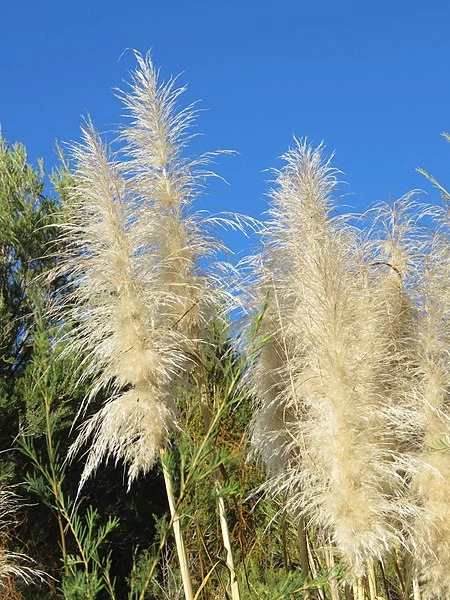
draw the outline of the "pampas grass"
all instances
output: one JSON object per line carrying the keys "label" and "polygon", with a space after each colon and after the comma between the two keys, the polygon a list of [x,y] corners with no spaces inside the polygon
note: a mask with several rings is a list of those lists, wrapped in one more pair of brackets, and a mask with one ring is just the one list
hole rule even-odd
{"label": "pampas grass", "polygon": [[65,321],[71,324],[69,349],[85,355],[83,377],[93,382],[87,403],[101,391],[107,392],[109,399],[100,411],[84,424],[72,454],[92,437],[94,441],[82,478],[82,484],[108,456],[124,461],[128,468],[129,483],[152,467],[175,422],[174,388],[193,367],[205,324],[214,306],[222,303],[225,294],[216,277],[205,275],[198,264],[202,258],[211,257],[223,246],[211,232],[214,220],[191,211],[191,204],[199,190],[207,157],[189,161],[183,157],[187,129],[194,115],[191,109],[176,111],[176,101],[183,90],[174,88],[174,81],[162,85],[149,57],[137,55],[138,67],[134,73],[131,87],[122,97],[132,119],[131,125],[124,128],[119,137],[126,142],[119,159],[100,138],[90,123],[83,127],[83,143],[71,148],[76,168],[62,236],[66,251],[56,274],[71,277],[64,304],[57,306]]}
{"label": "pampas grass", "polygon": [[203,188],[205,178],[214,174],[205,168],[215,154],[211,153],[194,158],[186,158],[183,152],[191,137],[190,127],[196,114],[193,105],[177,111],[177,101],[184,88],[176,89],[174,79],[165,84],[158,84],[158,74],[149,58],[136,55],[138,67],[133,76],[130,90],[120,94],[131,120],[130,125],[123,128],[120,137],[125,143],[125,151],[129,159],[126,164],[128,183],[133,195],[139,199],[140,210],[136,211],[136,226],[147,247],[151,247],[160,283],[164,290],[165,304],[163,310],[169,325],[184,336],[188,353],[195,353],[193,342],[204,333],[204,325],[216,306],[222,302],[225,291],[224,285],[210,274],[208,279],[200,268],[199,260],[207,258],[212,261],[219,251],[226,249],[213,232],[214,219],[203,213],[192,212],[192,204]]}
{"label": "pampas grass", "polygon": [[19,506],[19,498],[11,489],[3,488],[0,491],[0,536],[1,540],[0,545],[0,590],[5,591],[10,584],[11,580],[20,580],[28,585],[37,579],[43,581],[45,574],[33,566],[33,562],[29,557],[22,553],[11,552],[7,550],[7,541],[8,535],[15,522],[16,516]]}
{"label": "pampas grass", "polygon": [[[203,178],[212,174],[204,169],[214,154],[204,155],[193,160],[184,158],[182,151],[189,140],[189,127],[195,114],[192,106],[180,112],[176,110],[176,101],[183,89],[174,89],[174,80],[158,87],[158,75],[150,61],[137,55],[139,67],[134,76],[130,92],[124,92],[121,96],[132,120],[131,125],[122,129],[121,138],[126,142],[125,150],[130,158],[127,168],[129,184],[133,192],[152,213],[151,228],[144,214],[138,218],[137,226],[142,228],[142,236],[151,242],[155,250],[159,274],[168,301],[164,311],[173,327],[184,340],[182,347],[195,364],[199,380],[203,380],[202,366],[200,361],[201,345],[207,343],[205,327],[208,320],[220,306],[227,306],[227,295],[220,276],[207,276],[199,269],[199,261],[213,258],[225,248],[218,239],[207,230],[215,222],[192,212],[188,209],[202,187]],[[231,577],[231,592],[234,600],[239,597],[225,512],[225,505],[220,493],[220,483],[217,478],[216,485],[223,538]],[[199,383],[205,429],[209,430],[209,410],[204,402],[204,386]]]}
{"label": "pampas grass", "polygon": [[[404,289],[404,303],[410,306],[396,316],[397,327],[405,331],[402,344],[396,347],[392,366],[398,392],[393,398],[395,409],[392,413],[391,428],[403,435],[401,455],[407,475],[405,489],[411,510],[410,519],[406,514],[403,521],[406,534],[404,544],[410,556],[410,571],[415,597],[420,593],[424,599],[450,598],[448,567],[450,563],[450,489],[448,485],[450,463],[449,456],[434,449],[450,432],[448,405],[449,378],[448,351],[450,339],[448,329],[449,303],[448,286],[450,271],[446,209],[417,204],[410,196],[388,207],[377,207],[375,220],[384,223],[383,231],[378,231],[377,248],[401,275]],[[409,313],[410,326],[405,328],[404,317]]]}
{"label": "pampas grass", "polygon": [[[361,217],[337,215],[335,197],[339,174],[324,157],[324,147],[313,148],[305,141],[298,141],[284,156],[285,165],[276,175],[268,221],[262,227],[263,251],[253,258],[252,307],[258,314],[259,353],[246,374],[257,395],[251,428],[254,451],[267,466],[271,478],[265,488],[286,500],[285,506],[298,521],[303,576],[313,567],[308,529],[319,532],[319,538],[327,541],[327,563],[334,564],[333,548],[348,568],[347,576],[357,598],[364,598],[366,578],[371,599],[377,596],[376,566],[394,555],[403,556],[405,567],[404,595],[421,593],[427,599],[449,597],[448,565],[450,561],[449,454],[432,450],[449,436],[448,379],[450,261],[446,215],[418,203],[413,193],[393,203],[377,205]],[[231,295],[223,281],[223,268],[204,270],[224,248],[213,231],[218,220],[193,211],[193,202],[201,191],[212,154],[190,159],[186,155],[195,108],[177,109],[181,92],[172,80],[163,84],[149,57],[135,56],[138,64],[128,89],[119,93],[130,119],[117,135],[118,153],[114,153],[87,121],[81,144],[71,147],[76,169],[61,228],[64,254],[55,274],[69,281],[56,299],[58,316],[67,326],[68,351],[83,356],[83,377],[92,384],[81,413],[95,396],[107,397],[101,409],[83,424],[71,455],[92,440],[80,485],[108,459],[125,464],[129,484],[150,470],[161,455],[183,573],[185,596],[193,599],[178,514],[164,452],[170,431],[177,429],[175,393],[191,374],[196,381],[206,430],[211,430],[202,348],[210,343],[206,326],[219,307],[228,307]],[[219,476],[215,481],[234,599],[239,597]],[[334,581],[333,597],[340,593]]]}
{"label": "pampas grass", "polygon": [[[84,356],[82,377],[92,383],[81,413],[95,396],[103,394],[108,398],[101,409],[83,424],[79,435],[70,452],[71,456],[91,441],[79,487],[109,458],[125,464],[129,486],[140,475],[151,470],[160,453],[164,463],[164,451],[170,431],[176,429],[175,393],[194,369],[201,371],[200,348],[208,342],[205,336],[206,323],[219,307],[227,308],[230,295],[223,284],[224,264],[214,264],[214,257],[225,248],[214,232],[215,225],[228,222],[193,211],[192,203],[202,189],[204,178],[212,174],[205,169],[213,154],[190,159],[185,156],[189,128],[196,114],[192,106],[179,110],[176,103],[184,88],[176,89],[174,80],[162,84],[149,56],[136,55],[137,65],[127,92],[119,92],[131,120],[119,133],[120,150],[116,154],[105,144],[89,122],[83,127],[83,142],[71,148],[75,166],[74,181],[66,208],[67,222],[61,226],[64,257],[55,274],[69,279],[63,301],[58,296],[57,313],[68,327],[67,350]],[[193,598],[176,505],[168,471],[163,468],[183,573],[186,598]],[[207,273],[201,266],[206,258],[210,266]],[[232,598],[239,598],[236,583]],[[231,557],[229,543],[226,556]]]}
{"label": "pampas grass", "polygon": [[448,207],[441,209],[419,203],[414,192],[390,204],[378,204],[361,216],[337,216],[333,198],[338,174],[322,156],[323,150],[301,141],[283,157],[286,165],[277,175],[268,221],[263,230],[263,252],[254,259],[256,276],[252,286],[255,307],[267,301],[260,332],[261,349],[249,376],[258,397],[251,430],[254,450],[270,470],[269,489],[275,494],[287,494],[287,508],[321,535],[328,536],[348,567],[356,598],[365,598],[365,577],[371,599],[377,595],[374,565],[402,555],[404,597],[435,599],[449,598],[450,524],[449,456],[442,444],[450,432],[448,401],[449,300],[450,263],[448,229]]}
{"label": "pampas grass", "polygon": [[73,149],[77,167],[68,214],[68,222],[62,229],[68,240],[66,253],[58,271],[71,278],[63,309],[64,320],[71,325],[68,349],[85,356],[82,377],[93,381],[88,401],[102,390],[108,391],[110,398],[102,409],[84,425],[73,452],[93,434],[94,440],[83,474],[81,484],[94,472],[104,458],[111,454],[116,461],[123,459],[128,467],[129,484],[141,472],[147,472],[153,465],[174,421],[174,408],[170,395],[171,377],[183,368],[186,358],[178,349],[176,335],[158,317],[158,306],[162,304],[162,292],[155,275],[145,263],[147,257],[140,257],[141,241],[136,235],[131,204],[127,202],[127,186],[117,162],[109,158],[107,149],[89,123],[83,130],[84,143]]}
{"label": "pampas grass", "polygon": [[439,442],[450,433],[450,419],[448,397],[450,386],[448,352],[450,337],[448,324],[450,313],[449,279],[450,269],[449,241],[447,232],[442,231],[434,236],[420,280],[421,293],[417,299],[421,319],[418,334],[419,342],[417,360],[418,373],[420,378],[417,392],[423,435],[419,452],[420,466],[412,481],[412,489],[417,495],[423,510],[419,517],[415,518],[412,539],[418,550],[414,553],[413,564],[415,574],[421,585],[423,597],[427,599],[450,598],[450,455],[439,449]]}
{"label": "pampas grass", "polygon": [[403,527],[416,508],[405,499],[405,470],[410,464],[401,451],[406,442],[404,428],[392,428],[393,421],[408,413],[403,383],[411,377],[410,359],[404,347],[410,332],[412,310],[405,297],[402,275],[392,257],[374,256],[371,235],[364,239],[348,218],[335,216],[332,198],[337,182],[335,170],[322,157],[322,148],[314,149],[305,142],[299,142],[284,157],[287,166],[278,174],[265,235],[264,266],[260,271],[256,295],[268,293],[269,309],[262,330],[268,342],[253,370],[253,382],[259,398],[253,424],[253,439],[257,451],[275,474],[272,480],[273,491],[287,493],[291,508],[305,517],[308,523],[330,533],[340,553],[351,568],[357,582],[368,565],[383,558],[391,549],[403,545]]}

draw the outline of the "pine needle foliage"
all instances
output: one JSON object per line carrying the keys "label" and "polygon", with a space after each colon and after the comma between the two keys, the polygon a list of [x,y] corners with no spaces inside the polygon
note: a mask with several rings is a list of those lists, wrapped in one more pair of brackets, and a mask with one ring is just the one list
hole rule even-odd
{"label": "pine needle foliage", "polygon": [[39,300],[44,303],[48,290],[36,284],[36,277],[52,265],[52,260],[45,256],[52,237],[46,226],[55,220],[57,211],[57,201],[55,197],[44,193],[44,169],[41,161],[36,169],[28,162],[26,150],[22,144],[9,145],[0,134],[0,408],[4,418],[0,433],[0,447],[3,452],[0,471],[1,481],[6,484],[14,481],[15,461],[10,449],[18,431],[20,416],[23,406],[15,391],[16,383],[25,371],[32,354],[33,316],[35,302]]}
{"label": "pine needle foliage", "polygon": [[[58,355],[53,351],[48,328],[41,314],[36,314],[35,323],[33,360],[28,367],[26,375],[32,382],[24,383],[24,392],[32,388],[34,399],[33,412],[29,412],[22,426],[19,448],[30,464],[26,474],[26,487],[33,500],[38,498],[52,514],[56,527],[53,535],[57,534],[60,548],[60,565],[50,565],[50,557],[45,561],[61,581],[60,588],[64,598],[75,600],[83,598],[94,600],[103,590],[109,592],[109,597],[114,597],[112,581],[110,574],[111,563],[108,551],[104,550],[105,540],[119,524],[119,519],[111,517],[102,524],[97,510],[92,506],[83,506],[72,497],[66,480],[68,466],[61,452],[61,445],[57,435],[58,429],[64,427],[64,420],[73,413],[58,393],[58,383],[63,387],[63,382],[58,380]],[[65,383],[74,386],[73,373],[66,358],[67,378]],[[40,548],[48,547],[48,542]]]}
{"label": "pine needle foliage", "polygon": [[0,332],[2,359],[0,363],[0,387],[7,387],[9,381],[13,380],[14,374],[24,369],[30,353],[31,318],[36,290],[35,277],[51,264],[48,258],[43,258],[51,235],[46,227],[55,219],[56,200],[49,195],[44,194],[44,168],[41,160],[36,169],[28,163],[26,149],[20,143],[10,147],[0,134]]}
{"label": "pine needle foliage", "polygon": [[52,265],[52,260],[45,256],[52,236],[45,227],[56,218],[57,206],[56,198],[45,192],[45,174],[41,160],[36,169],[29,163],[25,147],[18,143],[10,146],[0,134],[0,410],[2,418],[0,433],[1,460],[0,465],[0,584],[2,597],[14,597],[20,593],[17,589],[43,580],[43,573],[29,557],[29,548],[24,549],[18,540],[19,532],[24,513],[28,510],[27,499],[22,499],[22,490],[18,491],[23,466],[13,448],[23,415],[30,406],[22,395],[22,383],[33,353],[32,342],[35,327],[33,313],[36,302],[46,303],[49,289],[38,286],[35,278]]}

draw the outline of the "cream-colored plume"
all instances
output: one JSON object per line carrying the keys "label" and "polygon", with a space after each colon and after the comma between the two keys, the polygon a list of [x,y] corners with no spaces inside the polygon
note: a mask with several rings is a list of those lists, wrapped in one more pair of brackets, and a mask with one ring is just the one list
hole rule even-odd
{"label": "cream-colored plume", "polygon": [[19,498],[11,489],[1,488],[0,491],[0,591],[6,591],[7,585],[12,580],[21,580],[26,584],[30,584],[38,579],[44,581],[44,573],[33,567],[33,561],[28,557],[21,553],[11,552],[7,550],[8,538],[11,528],[14,524],[19,505]]}
{"label": "cream-colored plume", "polygon": [[[450,314],[450,260],[448,230],[446,211],[435,207],[418,205],[412,198],[406,198],[390,207],[375,208],[375,219],[377,256],[391,264],[402,276],[403,286],[410,308],[405,307],[394,320],[404,332],[401,346],[396,345],[392,367],[398,393],[392,397],[393,405],[391,428],[404,439],[401,448],[404,464],[405,489],[411,509],[411,518],[404,520],[406,536],[404,541],[411,558],[412,576],[420,585],[422,597],[433,600],[450,598],[450,455],[437,449],[440,442],[450,434],[449,392],[450,388],[450,365],[448,355],[450,344],[449,318]],[[408,320],[414,323],[413,327],[405,326],[405,317],[409,314]]]}
{"label": "cream-colored plume", "polygon": [[412,315],[405,300],[402,280],[399,270],[380,257],[373,261],[367,257],[368,242],[362,244],[359,233],[344,219],[333,215],[332,194],[336,185],[336,172],[322,158],[322,148],[313,149],[305,142],[300,142],[284,156],[286,165],[278,176],[272,197],[271,218],[265,229],[265,252],[257,296],[269,295],[268,318],[262,321],[261,334],[269,338],[253,371],[253,381],[258,394],[258,404],[253,423],[253,440],[260,454],[272,470],[281,469],[273,480],[273,490],[287,492],[291,506],[332,535],[338,548],[357,576],[364,572],[367,562],[381,557],[393,546],[402,544],[402,523],[412,508],[404,500],[402,469],[405,465],[400,450],[404,444],[404,433],[393,431],[391,425],[393,419],[403,399],[396,374],[409,362],[403,347]]}
{"label": "cream-colored plume", "polygon": [[[85,356],[83,367],[83,378],[88,378],[92,383],[89,399],[102,390],[112,397],[98,414],[88,422],[72,451],[85,441],[87,434],[94,433],[94,441],[82,478],[82,484],[108,453],[128,463],[130,482],[140,470],[147,471],[153,464],[173,422],[173,412],[165,400],[172,376],[183,368],[186,359],[179,350],[176,337],[159,318],[157,306],[163,304],[163,294],[155,274],[147,268],[137,240],[132,204],[118,163],[108,156],[108,150],[89,124],[83,131],[84,143],[74,149],[77,170],[68,210],[69,221],[62,229],[69,242],[59,272],[70,275],[69,289],[65,300],[64,317],[70,326],[70,342],[68,348]],[[130,434],[128,443],[124,443],[124,430]],[[116,426],[111,422],[114,414]]]}
{"label": "cream-colored plume", "polygon": [[449,359],[450,337],[450,255],[448,234],[441,230],[435,236],[425,260],[416,294],[417,309],[420,315],[419,340],[417,357],[418,381],[416,399],[421,420],[421,443],[418,449],[419,467],[412,480],[412,490],[423,509],[420,515],[415,519],[411,536],[415,551],[413,555],[413,565],[425,599],[442,600],[450,598],[450,454],[439,448],[440,442],[450,436],[450,363]]}
{"label": "cream-colored plume", "polygon": [[[163,309],[170,326],[184,335],[186,341],[194,341],[202,332],[205,319],[224,294],[224,287],[212,277],[206,278],[199,266],[199,260],[206,257],[210,259],[219,251],[226,249],[211,230],[215,219],[191,211],[191,204],[202,188],[205,177],[212,174],[204,169],[214,154],[203,155],[194,159],[185,158],[183,151],[190,138],[189,129],[195,115],[192,105],[181,111],[176,110],[177,99],[185,88],[174,88],[174,79],[165,84],[158,84],[158,74],[149,58],[136,54],[139,67],[134,74],[130,91],[120,93],[132,123],[122,130],[121,137],[126,143],[128,183],[133,194],[138,199],[139,209],[136,215],[136,227],[140,237],[151,247],[160,283],[165,293],[165,305]],[[185,350],[195,353],[195,343]]]}
{"label": "cream-colored plume", "polygon": [[191,204],[198,191],[202,175],[200,166],[207,161],[206,157],[188,162],[182,154],[186,140],[185,133],[193,117],[191,109],[176,111],[176,101],[182,90],[174,89],[173,83],[160,84],[150,59],[137,55],[138,64],[130,90],[122,96],[134,122],[121,133],[127,147],[120,149],[120,161],[103,143],[90,124],[83,128],[83,143],[73,149],[76,168],[73,187],[69,194],[66,223],[62,228],[66,252],[56,274],[70,278],[60,316],[68,323],[69,349],[84,355],[83,377],[92,383],[88,401],[101,391],[108,399],[102,409],[84,424],[72,454],[92,436],[92,442],[81,484],[110,456],[127,464],[129,482],[151,468],[175,423],[174,389],[182,376],[193,366],[203,327],[212,305],[223,301],[224,293],[217,280],[201,272],[199,259],[213,255],[222,245],[209,231],[213,220],[192,212]]}
{"label": "cream-colored plume", "polygon": [[250,377],[256,384],[258,395],[258,409],[252,424],[252,443],[257,452],[258,457],[262,460],[271,474],[275,476],[287,467],[291,453],[290,417],[294,419],[296,415],[291,413],[289,406],[287,389],[291,383],[286,380],[286,362],[292,351],[287,345],[287,340],[278,316],[277,305],[277,297],[269,292],[267,305],[261,323],[259,333],[270,332],[269,337],[261,342],[258,359],[254,364],[250,373]]}

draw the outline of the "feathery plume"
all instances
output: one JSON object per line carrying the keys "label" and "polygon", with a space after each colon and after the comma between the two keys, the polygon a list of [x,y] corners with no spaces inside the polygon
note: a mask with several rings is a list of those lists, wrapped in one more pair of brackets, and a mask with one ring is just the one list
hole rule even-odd
{"label": "feathery plume", "polygon": [[136,213],[136,227],[142,237],[152,248],[160,282],[164,285],[166,300],[164,310],[171,325],[185,337],[188,352],[195,353],[195,342],[203,332],[205,319],[210,316],[212,307],[223,302],[224,286],[211,273],[208,278],[200,267],[199,260],[212,257],[226,248],[212,231],[214,219],[192,211],[192,204],[202,188],[205,177],[213,174],[204,168],[215,154],[211,153],[192,159],[183,156],[183,150],[192,136],[188,131],[197,113],[192,105],[177,111],[177,101],[184,88],[175,88],[175,80],[159,84],[158,75],[149,57],[136,54],[138,68],[134,73],[130,91],[119,93],[131,119],[130,125],[123,128],[120,138],[125,142],[125,151],[129,159],[127,163],[128,184],[133,193],[139,200],[140,211]]}
{"label": "feathery plume", "polygon": [[71,277],[63,308],[70,336],[69,349],[86,356],[83,362],[83,377],[93,381],[88,401],[103,389],[112,395],[103,409],[86,423],[72,452],[92,434],[95,440],[82,477],[82,485],[107,454],[126,461],[130,468],[129,477],[130,483],[141,469],[144,473],[153,465],[173,423],[173,407],[165,396],[172,374],[182,368],[185,357],[179,353],[174,334],[158,320],[157,306],[163,303],[163,293],[153,273],[140,255],[140,242],[135,231],[134,217],[126,183],[117,161],[112,158],[91,125],[83,127],[83,143],[73,149],[77,170],[70,200],[68,225],[63,226],[66,248],[64,259],[58,270]]}
{"label": "feathery plume", "polygon": [[176,89],[173,82],[161,83],[148,55],[144,58],[136,54],[138,64],[130,88],[122,97],[132,119],[131,124],[123,129],[119,137],[125,144],[116,156],[101,140],[89,122],[83,129],[83,142],[73,148],[76,170],[67,210],[67,223],[61,227],[66,252],[56,274],[70,277],[61,313],[68,324],[69,348],[85,356],[82,377],[93,381],[85,405],[102,390],[109,398],[100,411],[83,424],[80,435],[71,450],[72,455],[91,437],[93,441],[80,485],[110,456],[116,461],[123,460],[127,466],[129,483],[152,467],[176,420],[174,390],[182,377],[194,366],[205,323],[213,306],[223,305],[226,294],[220,275],[207,274],[200,267],[201,259],[210,258],[224,247],[213,233],[214,219],[192,211],[192,202],[201,188],[207,156],[189,160],[184,157],[183,150],[188,139],[187,130],[196,114],[191,108],[177,110],[177,101],[184,88]]}
{"label": "feathery plume", "polygon": [[[206,272],[200,267],[200,261],[211,261],[217,252],[226,249],[210,229],[215,220],[192,211],[192,204],[202,187],[204,178],[212,174],[204,169],[213,155],[209,154],[191,160],[183,156],[183,150],[190,138],[189,128],[195,115],[193,105],[177,112],[175,102],[184,89],[175,89],[173,79],[166,84],[158,84],[158,75],[149,58],[137,54],[138,68],[134,75],[130,91],[120,93],[132,121],[121,133],[129,160],[127,167],[128,183],[141,208],[137,213],[136,228],[151,249],[159,281],[165,292],[165,303],[158,308],[170,327],[180,336],[180,349],[191,359],[199,380],[203,380],[204,375],[200,357],[200,345],[207,343],[206,322],[218,308],[229,307],[230,294],[226,293],[221,270]],[[239,594],[225,514],[225,505],[220,493],[220,483],[216,480],[221,526],[231,578],[231,592],[233,599],[239,599]],[[207,404],[202,407],[206,429],[210,428]],[[201,403],[204,395],[200,388]]]}
{"label": "feathery plume", "polygon": [[450,366],[448,353],[450,345],[450,298],[449,291],[450,257],[448,233],[442,228],[435,235],[425,258],[416,293],[416,302],[419,315],[418,339],[416,400],[420,418],[421,444],[418,450],[419,466],[411,481],[411,488],[423,510],[414,521],[411,539],[414,546],[413,563],[416,576],[421,584],[422,595],[426,600],[450,598],[450,455],[435,447],[450,434],[449,392],[450,388]]}
{"label": "feathery plume", "polygon": [[[392,398],[395,408],[392,412],[391,426],[397,437],[402,437],[401,455],[404,462],[405,491],[411,511],[409,522],[405,518],[405,546],[410,554],[413,578],[420,583],[421,595],[427,599],[450,598],[450,583],[448,568],[450,561],[450,488],[448,483],[450,475],[450,458],[446,453],[432,451],[450,432],[450,417],[448,407],[448,392],[450,388],[448,354],[450,339],[448,324],[450,309],[449,285],[450,259],[445,211],[437,207],[419,205],[410,197],[394,203],[393,207],[376,208],[377,243],[379,255],[401,274],[404,288],[410,308],[401,311],[395,320],[404,331],[401,347],[396,345],[392,370],[400,394]],[[412,314],[413,327],[405,328],[404,319],[407,313]]]}
{"label": "feathery plume", "polygon": [[37,579],[43,581],[45,574],[32,566],[33,561],[29,557],[22,553],[10,552],[6,549],[6,544],[9,532],[14,523],[19,504],[19,498],[14,492],[6,488],[0,489],[0,536],[1,540],[0,549],[0,590],[4,590],[8,582],[12,579],[19,579],[28,585]]}
{"label": "feathery plume", "polygon": [[[332,194],[336,186],[336,171],[322,159],[322,148],[313,149],[305,142],[299,142],[284,157],[286,165],[277,178],[277,188],[272,193],[271,220],[265,228],[265,265],[258,285],[264,294],[269,290],[270,312],[261,332],[270,340],[253,372],[254,385],[259,393],[259,403],[253,423],[254,441],[267,463],[276,464],[276,457],[267,457],[269,449],[283,457],[281,471],[273,480],[274,489],[287,492],[292,507],[327,531],[331,531],[337,547],[357,575],[364,572],[366,563],[382,557],[390,547],[402,543],[401,522],[409,508],[401,501],[403,480],[400,474],[399,441],[391,427],[393,402],[392,395],[397,385],[390,370],[398,356],[399,341],[406,332],[397,330],[399,315],[406,315],[402,281],[394,268],[364,261],[365,251],[359,235],[344,218],[333,216]],[[285,439],[279,450],[269,440]],[[278,438],[271,429],[274,416],[279,431]]]}

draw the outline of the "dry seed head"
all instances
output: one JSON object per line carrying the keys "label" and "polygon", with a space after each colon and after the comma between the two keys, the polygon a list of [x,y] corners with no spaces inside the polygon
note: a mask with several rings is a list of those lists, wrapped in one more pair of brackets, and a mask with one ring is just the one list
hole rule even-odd
{"label": "dry seed head", "polygon": [[0,590],[3,590],[11,579],[17,579],[22,581],[26,584],[30,584],[37,579],[43,581],[45,574],[37,569],[33,568],[33,561],[25,555],[20,553],[10,552],[7,550],[8,534],[16,521],[16,516],[19,506],[19,498],[11,489],[3,488],[0,491]]}
{"label": "dry seed head", "polygon": [[68,237],[67,251],[57,274],[70,277],[62,314],[69,327],[69,349],[83,355],[83,377],[92,381],[88,401],[102,391],[113,397],[85,424],[73,449],[72,454],[92,435],[95,443],[90,450],[82,482],[109,456],[126,463],[130,482],[151,468],[176,419],[172,394],[177,382],[193,366],[205,323],[213,306],[224,303],[225,294],[221,276],[205,275],[198,264],[202,257],[211,257],[222,246],[209,228],[213,220],[192,212],[191,204],[198,192],[203,174],[200,167],[207,162],[206,156],[189,162],[181,154],[188,137],[186,131],[194,116],[192,109],[177,111],[176,102],[182,90],[175,89],[173,82],[161,85],[149,57],[137,56],[138,65],[129,91],[121,96],[132,118],[132,125],[123,129],[120,139],[126,143],[118,160],[102,142],[90,124],[83,129],[84,142],[73,150],[76,164],[75,183],[70,194],[67,224],[63,227],[63,236]]}
{"label": "dry seed head", "polygon": [[213,155],[205,155],[195,159],[188,159],[183,156],[183,150],[190,137],[189,130],[197,112],[190,106],[182,110],[177,110],[177,101],[184,88],[176,89],[174,80],[162,84],[149,56],[143,57],[137,53],[138,68],[134,73],[131,89],[120,94],[131,119],[130,125],[122,129],[121,137],[126,143],[128,183],[130,188],[139,200],[141,211],[136,221],[137,233],[152,246],[160,280],[170,300],[167,307],[168,318],[188,340],[202,335],[204,322],[214,306],[224,301],[223,282],[206,278],[199,268],[199,259],[213,256],[224,247],[215,235],[207,230],[212,221],[199,214],[192,213],[192,203],[202,188],[204,177],[212,174],[203,169]]}
{"label": "dry seed head", "polygon": [[448,239],[445,230],[436,232],[430,243],[418,281],[416,302],[419,315],[417,363],[417,391],[416,398],[423,434],[420,445],[417,449],[418,468],[412,479],[411,488],[423,510],[415,520],[411,540],[417,549],[413,557],[413,563],[421,583],[424,599],[450,598],[450,574],[448,566],[450,562],[450,453],[434,450],[440,441],[450,434],[450,408],[449,401],[450,379],[450,365],[448,353],[450,338],[449,318],[450,312],[449,278],[450,270],[450,258]]}
{"label": "dry seed head", "polygon": [[289,419],[286,396],[287,392],[286,387],[290,385],[285,379],[285,370],[287,350],[283,336],[283,332],[277,327],[277,318],[270,314],[272,310],[268,307],[263,317],[260,332],[270,332],[268,339],[263,342],[259,352],[258,359],[253,366],[250,376],[256,387],[257,393],[257,403],[255,415],[251,425],[252,441],[256,456],[261,459],[273,476],[284,470],[290,456],[292,439],[289,433],[288,423]]}
{"label": "dry seed head", "polygon": [[[108,403],[84,427],[72,451],[78,449],[92,432],[96,443],[92,446],[82,479],[82,483],[108,455],[123,459],[129,468],[129,482],[134,479],[138,471],[146,472],[151,468],[173,422],[173,406],[166,403],[165,395],[172,378],[183,370],[187,360],[179,348],[178,337],[159,316],[158,309],[163,304],[164,292],[155,274],[143,261],[134,231],[135,227],[127,185],[120,172],[120,165],[108,156],[108,151],[92,127],[84,128],[84,143],[75,149],[76,166],[75,183],[71,196],[70,219],[62,231],[69,239],[65,259],[58,271],[72,277],[65,302],[64,318],[72,327],[69,331],[69,349],[85,356],[83,377],[93,380],[89,399],[102,390],[115,393],[116,399]],[[130,391],[122,393],[124,386],[132,386]]]}
{"label": "dry seed head", "polygon": [[78,444],[84,444],[90,439],[95,452],[90,451],[83,473],[80,486],[94,473],[102,462],[110,457],[117,463],[122,460],[128,467],[128,482],[129,486],[141,473],[149,471],[153,466],[158,457],[158,450],[165,446],[169,432],[175,425],[174,418],[175,408],[170,398],[162,399],[161,390],[153,389],[149,386],[141,385],[107,402],[101,410],[83,424]]}
{"label": "dry seed head", "polygon": [[[356,573],[363,571],[366,560],[382,557],[391,546],[401,543],[401,521],[410,508],[401,501],[400,457],[397,452],[402,442],[392,432],[387,436],[393,418],[391,397],[397,386],[390,372],[403,331],[397,331],[398,314],[404,314],[402,282],[390,268],[375,272],[361,258],[364,254],[359,237],[343,218],[332,217],[333,205],[331,195],[336,184],[335,172],[321,159],[321,148],[314,150],[303,141],[285,155],[287,165],[278,175],[276,190],[272,194],[271,222],[266,227],[266,270],[261,272],[259,285],[262,290],[272,287],[279,318],[267,320],[270,329],[261,331],[280,344],[280,331],[287,351],[284,367],[277,366],[274,376],[284,381],[271,403],[278,403],[285,420],[280,424],[280,437],[289,439],[289,458],[273,485],[290,496],[291,506],[325,529],[331,531],[337,546]],[[265,455],[264,434],[268,375],[262,365],[254,368],[254,384],[260,395],[260,407],[254,418],[255,439]]]}

